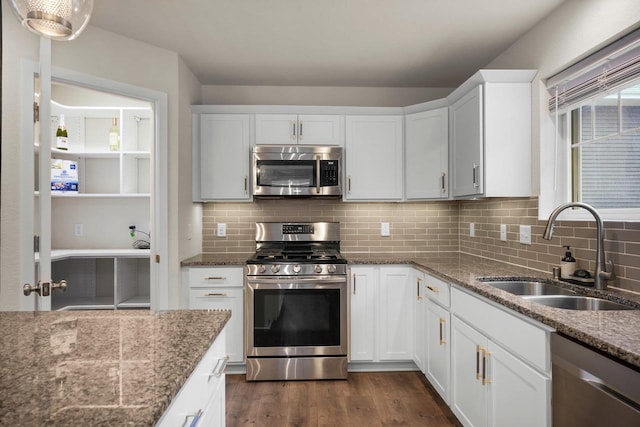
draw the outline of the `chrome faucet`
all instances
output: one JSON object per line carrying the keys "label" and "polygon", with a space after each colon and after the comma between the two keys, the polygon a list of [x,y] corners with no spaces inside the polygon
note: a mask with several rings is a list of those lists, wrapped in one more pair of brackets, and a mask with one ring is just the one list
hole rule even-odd
{"label": "chrome faucet", "polygon": [[[590,212],[593,216],[596,222],[597,231],[596,250],[596,264],[594,278],[594,289],[603,290],[607,288],[607,281],[611,280],[615,277],[614,270],[614,263],[610,259],[608,263],[605,261],[604,240],[604,225],[600,214],[591,206],[587,204],[579,202],[571,202],[559,206],[552,212],[549,218],[544,232],[542,237],[547,240],[551,240],[553,236],[554,224],[559,214],[567,208],[576,207],[582,208]],[[609,265],[609,271],[607,271],[607,265]]]}

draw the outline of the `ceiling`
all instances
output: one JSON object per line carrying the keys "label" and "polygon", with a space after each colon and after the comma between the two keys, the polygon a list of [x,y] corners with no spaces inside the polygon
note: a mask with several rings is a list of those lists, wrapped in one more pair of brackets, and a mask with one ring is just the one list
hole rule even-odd
{"label": "ceiling", "polygon": [[488,64],[544,17],[560,5],[562,0],[251,0],[111,0],[94,2],[92,25],[178,53],[203,85],[359,86],[392,87],[456,87],[479,69]]}

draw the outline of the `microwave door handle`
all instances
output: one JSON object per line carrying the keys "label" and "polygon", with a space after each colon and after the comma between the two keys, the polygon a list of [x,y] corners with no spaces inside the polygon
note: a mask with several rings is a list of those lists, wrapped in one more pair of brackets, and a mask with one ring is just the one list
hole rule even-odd
{"label": "microwave door handle", "polygon": [[321,158],[320,156],[316,156],[316,186],[317,194],[321,194],[320,191],[321,191],[320,184],[320,172]]}

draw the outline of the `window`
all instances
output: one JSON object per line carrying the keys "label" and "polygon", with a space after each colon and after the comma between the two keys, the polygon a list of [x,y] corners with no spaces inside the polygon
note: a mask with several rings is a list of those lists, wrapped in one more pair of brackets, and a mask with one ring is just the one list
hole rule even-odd
{"label": "window", "polygon": [[[550,96],[549,109],[553,132],[545,135],[541,141],[541,185],[539,218],[546,218],[551,210],[559,204],[571,201],[587,203],[598,209],[606,220],[640,220],[640,30],[639,29],[546,81]],[[566,219],[579,219],[583,216],[576,212],[567,212]]]}

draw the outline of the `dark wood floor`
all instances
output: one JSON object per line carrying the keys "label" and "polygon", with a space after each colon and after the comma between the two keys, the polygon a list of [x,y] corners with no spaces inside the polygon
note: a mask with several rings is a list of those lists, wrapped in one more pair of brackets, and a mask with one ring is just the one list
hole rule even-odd
{"label": "dark wood floor", "polygon": [[243,426],[390,426],[460,426],[448,408],[419,372],[386,372],[382,373],[349,373],[349,380],[246,382],[244,375],[227,375],[226,402],[226,423],[228,427]]}

